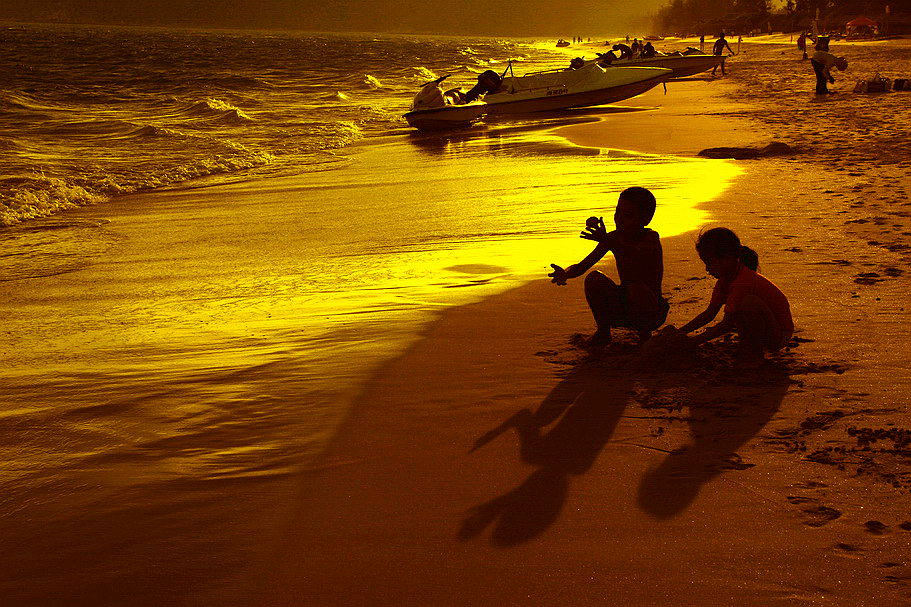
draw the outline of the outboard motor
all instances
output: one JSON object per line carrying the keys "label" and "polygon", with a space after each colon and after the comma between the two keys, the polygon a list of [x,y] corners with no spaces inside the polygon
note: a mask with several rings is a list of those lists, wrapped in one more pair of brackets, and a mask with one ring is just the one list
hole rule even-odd
{"label": "outboard motor", "polygon": [[498,90],[502,83],[500,76],[495,71],[487,70],[480,74],[477,79],[477,84],[465,94],[465,103],[469,103],[479,98],[482,94],[486,94],[494,92]]}

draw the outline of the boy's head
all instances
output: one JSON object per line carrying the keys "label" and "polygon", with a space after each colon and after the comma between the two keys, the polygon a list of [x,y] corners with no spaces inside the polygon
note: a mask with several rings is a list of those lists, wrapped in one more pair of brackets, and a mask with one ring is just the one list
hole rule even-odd
{"label": "boy's head", "polygon": [[620,195],[615,213],[615,224],[618,229],[640,228],[649,224],[653,217],[656,209],[656,201],[654,195],[646,188],[636,186],[625,189]]}

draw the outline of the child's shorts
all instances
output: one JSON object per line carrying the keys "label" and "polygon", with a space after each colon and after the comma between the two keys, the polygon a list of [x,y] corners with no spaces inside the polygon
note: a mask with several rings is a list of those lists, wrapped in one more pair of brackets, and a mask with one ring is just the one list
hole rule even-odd
{"label": "child's shorts", "polygon": [[613,321],[613,326],[640,330],[647,330],[651,331],[659,327],[665,323],[669,310],[669,303],[665,297],[659,297],[659,303],[660,307],[656,316],[643,323],[647,319],[639,318],[634,318],[630,311],[629,296],[627,286],[622,285],[618,286],[621,309],[621,317]]}

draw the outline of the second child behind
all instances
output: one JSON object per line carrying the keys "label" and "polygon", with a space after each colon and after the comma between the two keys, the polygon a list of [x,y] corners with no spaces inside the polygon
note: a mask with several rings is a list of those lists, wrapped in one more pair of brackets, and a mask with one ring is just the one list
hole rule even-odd
{"label": "second child behind", "polygon": [[647,188],[629,187],[620,194],[614,216],[615,230],[608,233],[602,218],[590,218],[580,237],[597,242],[593,251],[581,261],[566,268],[551,264],[554,271],[549,274],[555,284],[565,285],[567,280],[584,274],[609,252],[613,252],[620,281],[619,285],[599,271],[590,272],[585,279],[585,295],[597,325],[597,330],[591,340],[591,345],[599,345],[611,342],[611,327],[624,327],[636,330],[643,341],[649,337],[652,331],[664,323],[669,307],[662,295],[663,261],[662,249],[658,233],[646,227],[655,213],[656,203],[654,196]]}
{"label": "second child behind", "polygon": [[761,363],[765,352],[773,352],[785,347],[793,334],[794,326],[788,299],[776,285],[758,272],[758,255],[750,248],[742,245],[737,235],[731,229],[718,227],[702,233],[696,244],[696,249],[707,270],[717,281],[707,308],[678,330],[668,327],[667,334],[675,333],[685,335],[710,323],[724,306],[724,315],[720,322],[706,329],[692,339],[695,344],[703,343],[733,332],[739,335],[738,357],[740,365],[753,366]]}

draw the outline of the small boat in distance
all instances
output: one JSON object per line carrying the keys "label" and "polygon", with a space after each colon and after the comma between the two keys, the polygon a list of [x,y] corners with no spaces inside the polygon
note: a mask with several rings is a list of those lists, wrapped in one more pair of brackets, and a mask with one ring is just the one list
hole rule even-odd
{"label": "small boat in distance", "polygon": [[556,47],[566,47],[570,46],[570,42],[567,41],[563,39],[559,39],[556,44]]}

